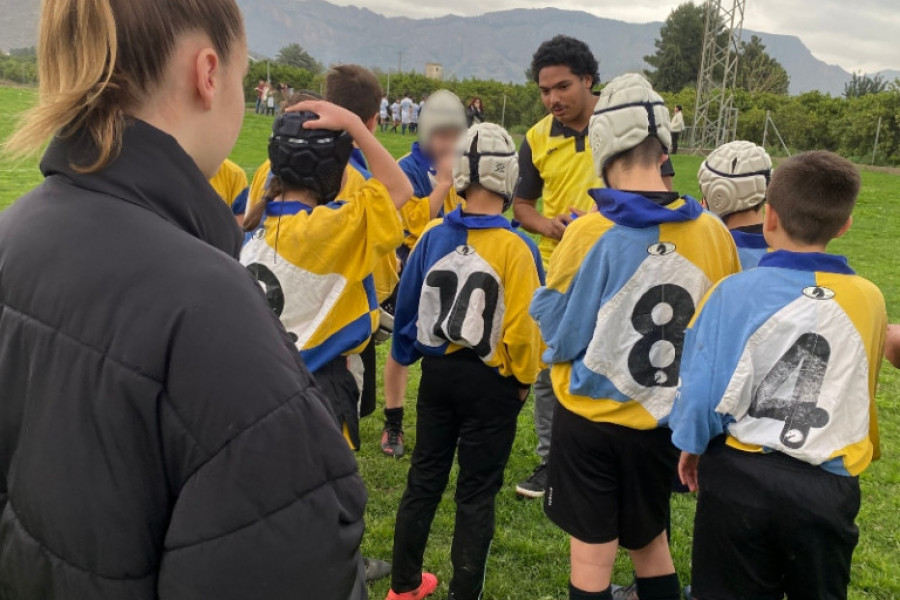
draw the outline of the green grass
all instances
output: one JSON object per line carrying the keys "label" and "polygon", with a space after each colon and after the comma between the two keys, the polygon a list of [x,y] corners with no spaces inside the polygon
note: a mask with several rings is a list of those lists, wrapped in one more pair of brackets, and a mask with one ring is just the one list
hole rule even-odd
{"label": "green grass", "polygon": [[[508,484],[497,500],[497,532],[487,578],[486,599],[565,599],[568,574],[568,543],[566,537],[543,516],[540,503],[516,500],[511,484],[527,476],[536,463],[533,452],[536,440],[531,421],[531,401],[521,414],[518,435],[507,471]],[[863,476],[863,507],[858,521],[862,539],[855,555],[851,599],[900,599],[900,464],[897,457],[900,450],[900,372],[886,365],[881,378],[879,401],[884,459],[871,467]],[[834,250],[847,254],[858,271],[878,284],[884,292],[893,321],[900,321],[900,276],[893,243],[900,235],[900,177],[883,173],[863,172],[864,185],[851,233],[834,244]],[[390,559],[395,511],[404,488],[409,459],[391,460],[382,456],[377,446],[382,422],[377,414],[362,423],[364,445],[357,458],[370,492],[364,549],[365,555]],[[443,582],[436,598],[440,599],[451,574],[449,552],[454,512],[452,481],[434,524],[425,563]],[[249,114],[232,158],[251,174],[264,159],[271,119]],[[683,582],[689,581],[691,530],[695,499],[680,495],[673,500],[673,555]],[[41,180],[34,164],[13,164],[0,158],[0,207],[6,206]],[[32,102],[33,94],[27,90],[0,88],[0,140],[7,135],[14,117]],[[691,156],[675,156],[676,188],[683,193],[699,195],[695,176],[701,159]],[[407,406],[408,447],[415,445],[415,393],[419,370],[413,368]],[[389,133],[378,137],[396,157],[406,153],[413,138]],[[617,563],[616,580],[624,583],[631,579],[630,566],[625,558]],[[387,593],[386,581],[373,586],[371,596],[377,600]]]}

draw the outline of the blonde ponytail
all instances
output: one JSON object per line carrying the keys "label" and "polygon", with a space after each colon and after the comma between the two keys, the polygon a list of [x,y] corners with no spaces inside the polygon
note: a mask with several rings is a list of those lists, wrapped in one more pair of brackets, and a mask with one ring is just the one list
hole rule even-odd
{"label": "blonde ponytail", "polygon": [[19,127],[4,146],[13,155],[22,156],[36,152],[53,136],[67,137],[77,133],[88,134],[96,147],[96,155],[87,158],[89,164],[72,164],[74,169],[84,172],[95,172],[103,169],[115,158],[121,147],[126,111],[136,108],[153,90],[162,79],[179,35],[189,31],[199,31],[207,34],[223,60],[227,60],[233,42],[243,36],[243,20],[234,0],[43,0],[38,48],[39,96],[37,106],[26,112]]}
{"label": "blonde ponytail", "polygon": [[26,113],[20,127],[7,142],[7,148],[14,154],[23,155],[38,151],[46,140],[55,135],[68,136],[84,126],[97,146],[98,152],[92,164],[75,166],[80,170],[93,171],[107,164],[120,146],[124,118],[122,108],[115,100],[116,86],[112,82],[117,56],[117,33],[115,19],[108,0],[44,0],[41,17],[38,60],[40,88],[38,105]]}

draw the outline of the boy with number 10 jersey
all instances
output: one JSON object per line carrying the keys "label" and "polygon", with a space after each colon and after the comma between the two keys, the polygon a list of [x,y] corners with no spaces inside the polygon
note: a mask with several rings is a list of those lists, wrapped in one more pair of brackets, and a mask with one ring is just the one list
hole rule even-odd
{"label": "boy with number 10 jersey", "polygon": [[421,600],[433,592],[437,584],[433,574],[422,573],[423,558],[430,527],[457,455],[459,472],[456,489],[456,520],[451,555],[454,571],[448,595],[456,600],[478,600],[482,597],[486,566],[494,530],[494,504],[515,437],[517,418],[529,389],[538,375],[541,344],[538,328],[527,312],[530,299],[544,277],[536,244],[513,229],[503,213],[511,204],[519,172],[514,141],[503,128],[490,124],[478,124],[468,131],[458,147],[453,171],[455,188],[466,197],[466,207],[449,212],[442,222],[427,229],[416,246],[402,276],[397,302],[393,356],[400,365],[409,365],[424,356],[417,405],[417,437],[406,490],[398,510],[394,541],[392,584],[387,600]]}

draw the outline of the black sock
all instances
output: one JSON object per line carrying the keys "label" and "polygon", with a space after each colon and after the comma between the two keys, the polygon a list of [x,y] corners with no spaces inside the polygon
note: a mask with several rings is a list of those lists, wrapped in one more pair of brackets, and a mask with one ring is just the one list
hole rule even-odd
{"label": "black sock", "polygon": [[609,587],[605,590],[600,592],[587,592],[577,588],[570,582],[569,585],[569,600],[612,600],[613,596],[612,595],[611,587]]}
{"label": "black sock", "polygon": [[404,408],[402,407],[390,409],[388,408],[384,408],[385,424],[397,427],[402,429],[404,416]]}
{"label": "black sock", "polygon": [[679,579],[676,573],[668,575],[646,578],[637,577],[636,580],[638,596],[641,600],[680,600],[682,596],[682,592]]}

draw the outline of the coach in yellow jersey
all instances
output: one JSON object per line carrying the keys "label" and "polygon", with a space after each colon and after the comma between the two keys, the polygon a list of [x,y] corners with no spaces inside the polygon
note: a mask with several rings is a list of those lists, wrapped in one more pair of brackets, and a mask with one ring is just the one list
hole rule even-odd
{"label": "coach in yellow jersey", "polygon": [[[590,146],[586,141],[589,123],[597,101],[593,90],[599,81],[598,62],[585,42],[567,36],[559,35],[541,45],[532,57],[531,74],[540,89],[542,101],[550,113],[527,132],[519,153],[520,182],[514,206],[516,218],[527,231],[540,235],[539,249],[546,270],[551,256],[576,211],[585,212],[593,205],[587,190],[603,185],[594,168]],[[516,487],[517,494],[530,498],[543,497],[546,484],[546,463],[549,453],[553,411],[556,403],[548,371],[543,371],[535,386],[534,420],[539,440],[537,453],[541,461],[530,477]]]}

